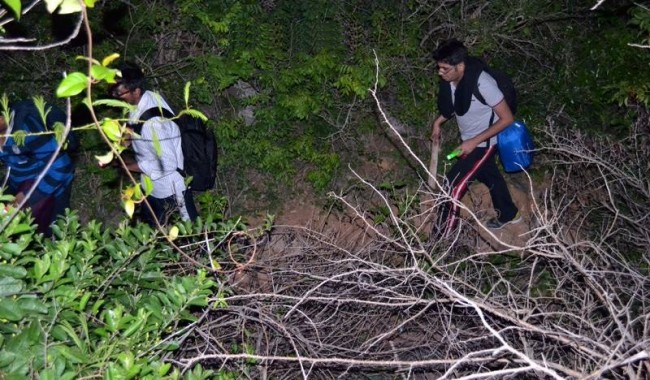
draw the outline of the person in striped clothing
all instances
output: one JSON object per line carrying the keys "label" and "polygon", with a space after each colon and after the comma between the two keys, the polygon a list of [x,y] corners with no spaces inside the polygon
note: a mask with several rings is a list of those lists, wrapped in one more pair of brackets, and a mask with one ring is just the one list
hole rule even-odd
{"label": "person in striped clothing", "polygon": [[70,206],[71,183],[74,177],[74,164],[68,152],[62,147],[48,168],[48,164],[59,146],[53,131],[56,123],[65,124],[66,114],[53,104],[45,104],[45,115],[42,116],[33,100],[24,100],[10,104],[8,109],[0,117],[0,161],[6,166],[7,176],[4,185],[5,191],[15,196],[14,204],[19,205],[24,202],[24,207],[30,208],[39,232],[51,236],[51,223]]}
{"label": "person in striped clothing", "polygon": [[[440,113],[432,125],[432,139],[439,138],[442,124],[455,116],[460,131],[462,144],[456,148],[461,151],[460,156],[446,176],[446,188],[453,200],[442,205],[433,234],[438,237],[450,237],[458,225],[459,211],[459,204],[471,181],[478,180],[488,187],[497,218],[487,221],[486,226],[492,229],[500,229],[511,223],[516,223],[522,220],[517,208],[513,202],[507,185],[496,164],[495,155],[497,148],[497,134],[515,121],[513,115],[495,79],[482,69],[480,62],[475,58],[469,57],[466,47],[459,41],[451,39],[442,43],[433,56],[437,64],[438,74],[441,78],[438,99],[438,106]],[[474,92],[476,87],[485,100],[485,104],[477,99]]]}

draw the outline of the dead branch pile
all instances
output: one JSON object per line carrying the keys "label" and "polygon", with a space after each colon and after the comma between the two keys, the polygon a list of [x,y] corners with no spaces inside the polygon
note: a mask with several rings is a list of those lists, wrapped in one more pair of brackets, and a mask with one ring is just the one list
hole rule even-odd
{"label": "dead branch pile", "polygon": [[[183,354],[175,360],[189,368],[198,363],[213,368],[236,368],[244,377],[281,379],[310,378],[482,378],[539,379],[581,378],[642,379],[650,373],[650,180],[650,119],[644,113],[626,140],[610,141],[558,128],[550,120],[545,128],[547,144],[540,150],[539,161],[552,168],[549,185],[542,189],[531,188],[534,198],[530,217],[531,227],[520,246],[501,241],[497,249],[477,249],[470,244],[485,232],[476,217],[468,219],[456,241],[426,242],[422,232],[414,229],[407,218],[393,214],[391,226],[383,229],[367,224],[373,238],[351,249],[310,230],[285,228],[276,231],[260,260],[245,269],[246,285],[225,298],[228,306],[207,311],[184,345]],[[434,203],[445,198],[434,194]]]}

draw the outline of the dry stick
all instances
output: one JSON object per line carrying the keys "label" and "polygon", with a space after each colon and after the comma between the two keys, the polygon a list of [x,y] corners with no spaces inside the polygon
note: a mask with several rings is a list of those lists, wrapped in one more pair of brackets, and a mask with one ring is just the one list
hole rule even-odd
{"label": "dry stick", "polygon": [[[409,160],[416,167],[420,167],[424,169],[427,176],[427,182],[432,189],[436,188],[437,181],[436,176],[436,171],[431,172],[431,166],[433,163],[431,161],[428,169],[425,165],[406,142],[395,128],[390,121],[388,116],[382,107],[377,95],[379,79],[379,60],[375,51],[375,64],[376,68],[375,77],[375,82],[372,88],[369,89],[371,95],[375,101],[382,120],[386,123],[389,129],[393,131],[395,135],[394,139],[391,138],[395,144],[403,153],[405,158]],[[424,204],[433,202],[433,197],[430,192],[427,192],[420,204],[421,214],[427,215]],[[434,168],[437,168],[437,152],[439,149],[439,143],[437,149],[435,152],[436,159]],[[434,151],[434,147],[432,144],[432,161],[433,161]],[[426,217],[422,223],[422,224],[426,224]]]}
{"label": "dry stick", "polygon": [[426,226],[428,223],[431,216],[431,211],[433,210],[434,198],[433,193],[437,188],[438,184],[437,177],[438,160],[440,148],[440,136],[434,136],[431,142],[431,155],[428,170],[428,175],[427,182],[429,189],[424,194],[421,199],[420,206],[420,213],[423,217],[422,222],[422,226]]}
{"label": "dry stick", "polygon": [[440,147],[440,137],[434,137],[431,144],[431,156],[429,166],[429,176],[427,182],[429,186],[433,190],[435,190],[437,185],[437,181],[435,181],[436,175],[437,175],[438,159]]}

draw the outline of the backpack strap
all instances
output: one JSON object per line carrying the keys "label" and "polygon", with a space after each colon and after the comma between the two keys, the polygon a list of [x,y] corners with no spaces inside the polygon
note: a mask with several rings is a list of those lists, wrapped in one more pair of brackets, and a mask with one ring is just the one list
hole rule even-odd
{"label": "backpack strap", "polygon": [[485,99],[482,95],[479,88],[478,83],[478,79],[477,82],[474,87],[473,92],[473,94],[482,104],[487,105],[487,103]]}
{"label": "backpack strap", "polygon": [[154,117],[162,117],[167,119],[171,119],[175,117],[175,114],[165,108],[161,107],[153,107],[144,111],[140,116],[138,122],[130,123],[128,124],[137,134],[141,134],[142,128],[145,122],[149,120]]}
{"label": "backpack strap", "polygon": [[[473,90],[473,94],[482,104],[487,105],[487,103],[480,91],[478,83],[478,79],[477,82]],[[493,110],[492,109],[491,118],[490,116],[489,126],[491,126],[494,122],[495,114]],[[504,97],[504,102],[505,100],[505,95]],[[488,142],[488,147],[489,145],[489,140]],[[485,70],[483,71],[487,73]]]}

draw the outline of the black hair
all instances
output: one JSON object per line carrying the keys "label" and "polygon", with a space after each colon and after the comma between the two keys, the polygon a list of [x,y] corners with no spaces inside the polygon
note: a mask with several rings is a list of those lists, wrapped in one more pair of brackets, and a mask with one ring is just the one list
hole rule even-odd
{"label": "black hair", "polygon": [[465,62],[468,55],[468,51],[462,42],[455,39],[450,39],[442,42],[433,54],[433,59],[440,63],[446,63],[452,65],[457,65]]}
{"label": "black hair", "polygon": [[121,73],[121,80],[118,81],[131,92],[139,88],[143,91],[146,90],[146,79],[143,72],[140,67],[135,64],[131,62],[124,62],[118,67]]}

